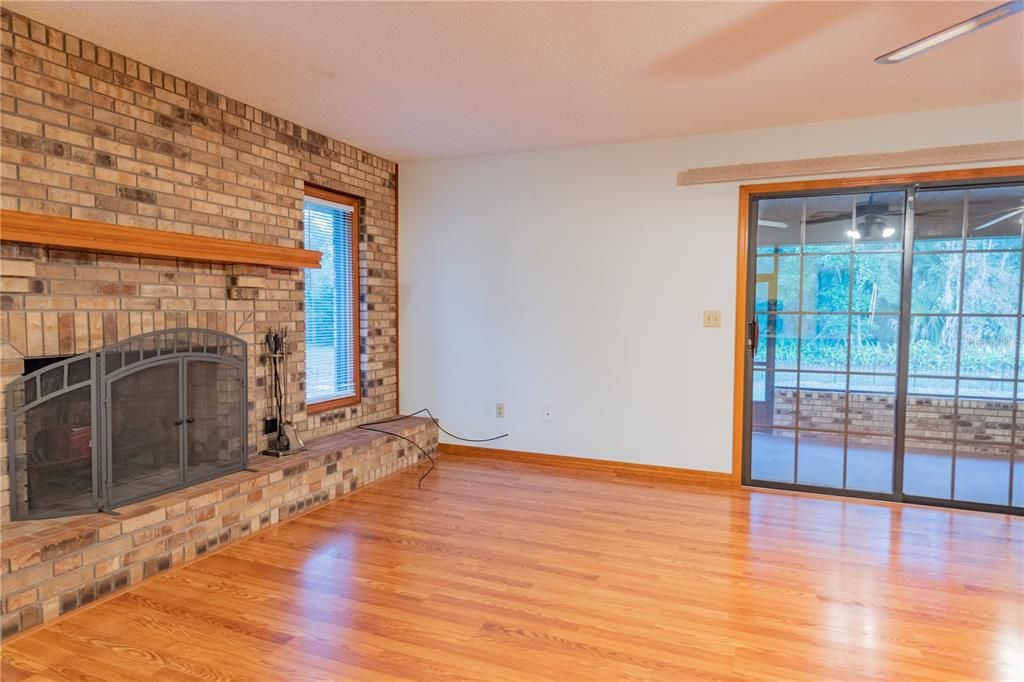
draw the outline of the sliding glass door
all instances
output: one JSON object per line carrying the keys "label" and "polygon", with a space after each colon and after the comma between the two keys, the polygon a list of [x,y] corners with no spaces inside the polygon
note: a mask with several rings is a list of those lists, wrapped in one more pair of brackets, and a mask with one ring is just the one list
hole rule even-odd
{"label": "sliding glass door", "polygon": [[752,202],[748,342],[745,430],[744,481],[749,484],[1010,510],[1024,505],[1024,423],[1024,379],[1021,375],[1021,253],[1024,218],[1024,184],[994,186],[921,188],[912,186],[803,196],[763,196]]}

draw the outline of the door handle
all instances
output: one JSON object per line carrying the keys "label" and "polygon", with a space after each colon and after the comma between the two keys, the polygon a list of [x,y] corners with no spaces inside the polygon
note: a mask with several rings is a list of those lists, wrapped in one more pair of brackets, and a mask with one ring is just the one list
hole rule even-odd
{"label": "door handle", "polygon": [[179,426],[181,426],[183,423],[184,425],[184,420],[179,418],[174,421],[174,425]]}
{"label": "door handle", "polygon": [[195,419],[192,417],[187,417],[185,421],[190,424],[193,423],[194,423]]}
{"label": "door handle", "polygon": [[759,325],[757,320],[755,317],[748,325],[748,340],[749,346],[752,356],[756,354],[759,343]]}

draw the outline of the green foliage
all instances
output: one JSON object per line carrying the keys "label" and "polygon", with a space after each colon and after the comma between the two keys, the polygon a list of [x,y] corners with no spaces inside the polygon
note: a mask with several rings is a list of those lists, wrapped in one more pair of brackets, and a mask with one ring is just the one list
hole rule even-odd
{"label": "green foliage", "polygon": [[[757,309],[763,333],[757,359],[764,363],[771,330],[767,330],[770,306],[777,310],[773,360],[776,370],[797,368],[798,336],[802,337],[800,366],[845,371],[849,339],[849,357],[853,371],[896,373],[901,293],[902,253],[807,253],[803,258],[803,280],[795,256],[759,255],[757,272],[765,274],[778,273],[773,283],[776,291],[774,302],[767,300],[768,287],[758,287]],[[914,253],[912,280],[910,359],[912,373],[949,376],[956,372],[957,345],[960,340],[960,375],[1012,380],[1015,374],[1017,317],[958,317],[957,312],[981,315],[1015,314],[1018,310],[1020,293],[1020,252],[970,252],[966,254],[924,253]],[[796,330],[797,316],[798,307],[803,313],[802,329]],[[852,313],[852,315],[808,315],[807,313]],[[997,240],[987,246],[1001,248]]]}

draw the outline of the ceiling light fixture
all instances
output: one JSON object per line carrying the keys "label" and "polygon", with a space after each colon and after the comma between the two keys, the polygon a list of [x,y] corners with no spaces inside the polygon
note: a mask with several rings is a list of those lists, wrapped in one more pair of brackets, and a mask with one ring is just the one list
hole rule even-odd
{"label": "ceiling light fixture", "polygon": [[763,219],[758,221],[758,226],[764,227],[768,227],[784,229],[788,228],[788,224],[780,221],[766,220]]}
{"label": "ceiling light fixture", "polygon": [[895,227],[885,227],[882,232],[882,238],[889,238],[895,235],[896,231]]}
{"label": "ceiling light fixture", "polygon": [[862,238],[861,233],[857,230],[849,230],[845,233],[852,239],[856,240]]}
{"label": "ceiling light fixture", "polygon": [[891,64],[898,63],[920,54],[943,43],[992,24],[1024,10],[1024,0],[1012,0],[933,34],[878,57],[874,61],[879,64]]}

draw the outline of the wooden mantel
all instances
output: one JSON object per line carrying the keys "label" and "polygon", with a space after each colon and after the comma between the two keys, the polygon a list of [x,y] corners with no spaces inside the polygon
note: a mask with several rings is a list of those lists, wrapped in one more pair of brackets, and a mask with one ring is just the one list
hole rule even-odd
{"label": "wooden mantel", "polygon": [[128,227],[87,220],[75,219],[10,210],[0,210],[0,241],[38,244],[69,249],[208,262],[253,264],[295,269],[320,268],[321,253],[317,251],[172,232],[146,228]]}

